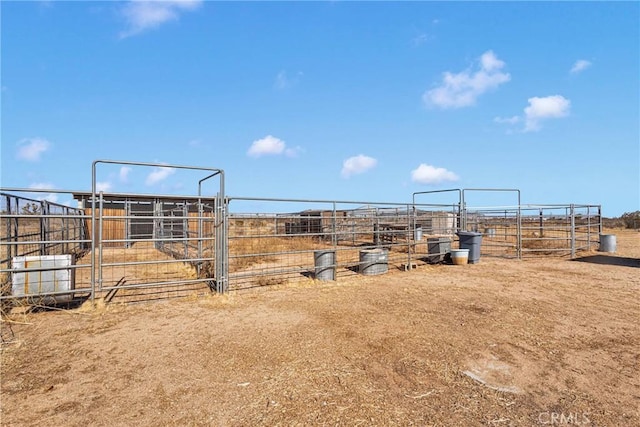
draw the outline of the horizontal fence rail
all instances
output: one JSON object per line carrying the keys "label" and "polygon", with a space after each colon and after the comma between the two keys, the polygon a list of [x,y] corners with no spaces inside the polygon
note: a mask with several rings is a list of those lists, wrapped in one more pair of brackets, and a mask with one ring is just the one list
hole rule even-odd
{"label": "horizontal fence rail", "polygon": [[[373,274],[390,269],[410,269],[417,264],[446,255],[444,241],[451,243],[458,228],[459,217],[455,206],[445,205],[374,203],[347,201],[230,198],[228,225],[230,289],[241,289],[278,284],[302,278],[336,279],[361,274]],[[366,257],[375,257],[377,253],[383,259],[370,264]],[[443,241],[442,246],[433,244],[429,253],[429,240]],[[261,210],[261,214],[239,213],[250,209]],[[324,258],[330,259],[329,264],[322,264]]]}
{"label": "horizontal fence rail", "polygon": [[[69,300],[69,290],[75,282],[75,278],[91,268],[91,264],[77,261],[89,252],[91,244],[86,224],[91,219],[80,209],[45,199],[38,199],[37,189],[18,195],[0,191],[0,300],[4,303],[6,299],[30,297],[42,303],[50,303],[57,299]],[[54,193],[47,193],[45,197],[54,198]]]}
{"label": "horizontal fence rail", "polygon": [[[30,303],[60,303],[81,302],[87,299],[103,298],[108,301],[118,298],[127,302],[188,295],[194,292],[226,291],[226,249],[223,170],[160,164],[108,161],[95,161],[92,166],[92,191],[35,190],[29,189],[2,189],[0,211],[2,234],[0,245],[2,286],[0,294],[3,310],[7,304],[25,300]],[[197,184],[198,193],[194,195],[166,195],[120,194],[97,191],[97,168],[103,164],[189,170],[203,173]],[[213,178],[219,183],[218,194],[206,197],[202,195],[202,185]],[[79,205],[75,208],[45,200],[52,197],[69,199],[67,204]]]}
{"label": "horizontal fence rail", "polygon": [[[601,207],[597,205],[520,205],[520,191],[507,189],[496,191],[517,193],[517,206],[466,206],[465,193],[491,191],[485,189],[429,191],[414,193],[410,203],[231,197],[225,197],[223,190],[210,197],[202,197],[200,187],[204,181],[220,174],[216,169],[198,183],[198,195],[153,195],[104,193],[93,190],[89,192],[66,192],[59,190],[0,189],[0,256],[1,302],[25,299],[49,303],[91,298],[118,299],[133,301],[213,291],[239,290],[311,279],[334,280],[362,275],[382,274],[391,270],[411,270],[425,264],[447,262],[451,250],[460,247],[458,232],[471,230],[481,235],[481,256],[519,259],[540,256],[577,256],[578,252],[597,249],[602,231]],[[46,200],[52,194],[71,199],[66,205]],[[442,203],[427,203],[439,197]]]}
{"label": "horizontal fence rail", "polygon": [[597,249],[602,228],[601,208],[597,205],[521,205],[523,206],[498,208],[492,207],[467,207],[464,212],[467,230],[483,233],[482,254],[512,257],[529,257],[543,255],[575,256],[577,252]]}

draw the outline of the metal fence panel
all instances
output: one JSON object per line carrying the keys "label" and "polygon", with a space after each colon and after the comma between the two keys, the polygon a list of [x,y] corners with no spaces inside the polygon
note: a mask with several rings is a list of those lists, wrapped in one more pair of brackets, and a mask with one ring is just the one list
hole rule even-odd
{"label": "metal fence panel", "polygon": [[[0,194],[0,301],[4,304],[13,297],[27,298],[36,303],[43,303],[54,300],[69,300],[69,289],[76,282],[63,286],[58,286],[57,281],[65,274],[70,277],[75,277],[89,271],[92,265],[85,258],[90,246],[87,228],[88,216],[80,209],[38,198],[38,189],[11,195],[3,190]],[[70,260],[67,266],[60,267],[50,261],[63,255],[68,255]],[[88,295],[88,291],[80,289],[74,293]],[[41,283],[33,283],[33,278],[39,278]],[[44,197],[51,197],[50,193]]]}
{"label": "metal fence panel", "polygon": [[284,283],[304,278],[315,278],[317,252],[335,252],[335,277],[340,278],[361,274],[363,260],[371,250],[382,249],[388,268],[409,269],[418,264],[428,262],[428,239],[434,237],[454,239],[457,228],[457,214],[451,206],[344,201],[231,198],[229,206],[232,212],[229,217],[229,277],[231,289],[239,289]]}
{"label": "metal fence panel", "polygon": [[[13,275],[37,271],[32,268],[14,267],[11,262],[14,257],[73,254],[72,269],[75,295],[113,299],[117,294],[129,300],[159,298],[192,291],[211,290],[218,292],[278,284],[309,278],[328,280],[364,274],[378,274],[392,269],[409,270],[422,264],[444,261],[451,248],[458,248],[458,231],[477,231],[483,234],[481,255],[517,258],[546,255],[575,256],[580,252],[596,249],[602,229],[601,208],[596,205],[519,205],[514,206],[498,207],[470,207],[465,204],[465,191],[491,192],[487,189],[447,190],[414,193],[412,203],[224,197],[224,175],[217,169],[199,182],[198,195],[172,195],[109,194],[95,191],[95,162],[92,192],[73,192],[73,196],[82,202],[82,208],[73,208],[20,194],[2,193],[0,257],[2,261],[3,301],[14,298],[9,289]],[[202,197],[201,184],[212,177],[220,177],[220,190],[212,197]],[[451,203],[416,203],[416,196],[426,199],[450,191]],[[48,292],[27,297],[56,296],[56,290]],[[124,162],[129,165],[156,166]]]}

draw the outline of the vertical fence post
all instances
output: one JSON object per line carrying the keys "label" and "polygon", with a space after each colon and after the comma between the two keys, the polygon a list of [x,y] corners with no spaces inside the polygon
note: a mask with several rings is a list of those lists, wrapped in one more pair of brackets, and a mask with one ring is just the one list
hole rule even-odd
{"label": "vertical fence post", "polygon": [[571,253],[571,258],[575,258],[576,252],[576,246],[575,225],[575,211],[574,206],[572,203],[570,206],[570,225]]}
{"label": "vertical fence post", "polygon": [[124,243],[125,248],[129,248],[131,245],[131,223],[132,209],[130,200],[126,199],[124,204],[125,218],[125,228],[124,232],[125,238],[125,245]]}
{"label": "vertical fence post", "polygon": [[464,191],[463,189],[460,193],[458,209],[459,218],[458,220],[457,231],[464,231],[465,229],[465,212],[466,208],[464,196]]}
{"label": "vertical fence post", "polygon": [[98,246],[99,244],[98,253],[98,288],[101,292],[103,285],[103,270],[102,266],[103,262],[103,226],[104,206],[103,191],[100,191],[99,196],[99,212],[98,235]]}
{"label": "vertical fence post", "polygon": [[335,248],[336,247],[338,242],[336,226],[337,219],[336,204],[334,201],[332,204],[332,244]]}
{"label": "vertical fence post", "polygon": [[202,262],[203,254],[203,218],[204,212],[203,207],[202,200],[199,196],[198,201],[198,227],[197,225],[198,231],[198,251],[197,255],[198,257],[197,268],[197,272],[199,278],[202,267],[203,260]]}
{"label": "vertical fence post", "polygon": [[523,257],[522,236],[522,223],[521,206],[519,202],[517,211],[516,230],[516,246],[517,257],[520,261]]}
{"label": "vertical fence post", "polygon": [[507,217],[507,210],[505,210],[504,213],[504,220],[503,224],[504,232],[504,241],[506,242],[508,237],[508,233],[509,223]]}
{"label": "vertical fence post", "polygon": [[600,236],[603,232],[603,228],[602,213],[601,205],[598,205],[598,232]]}
{"label": "vertical fence post", "polygon": [[591,249],[591,221],[590,206],[587,206],[587,250],[590,251]]}
{"label": "vertical fence post", "polygon": [[[51,240],[51,220],[50,215],[51,207],[49,202],[45,200],[44,203],[44,210],[43,210],[45,229],[45,241],[48,242]],[[45,242],[45,255],[49,255],[49,244]]]}
{"label": "vertical fence post", "polygon": [[62,254],[69,253],[68,242],[68,231],[69,223],[67,218],[70,214],[68,208],[62,208],[62,213],[63,217],[61,218],[62,250]]}
{"label": "vertical fence post", "polygon": [[[72,218],[70,222],[71,222],[72,232],[72,236],[70,236],[70,240],[72,240],[72,243],[76,249],[80,250],[82,243],[80,242],[81,238],[78,233],[78,223],[79,219],[77,218]],[[76,215],[78,215],[82,212],[83,213],[84,212],[80,210],[76,211]]]}
{"label": "vertical fence post", "polygon": [[[9,218],[6,223],[7,231],[7,237],[9,244],[13,241],[17,241],[17,228],[18,230],[17,221],[18,221],[17,216],[13,218]],[[15,213],[12,209],[11,202],[11,197],[7,195],[6,197],[7,209],[8,214],[17,214],[17,200],[16,205]],[[12,259],[13,255],[17,253],[17,246],[10,244],[8,246],[8,258]],[[12,232],[12,224],[16,230],[15,234]]]}
{"label": "vertical fence post", "polygon": [[215,256],[216,270],[216,291],[219,293],[226,293],[228,289],[228,285],[227,281],[228,271],[227,253],[228,249],[227,230],[227,222],[228,215],[227,210],[228,202],[224,196],[224,184],[223,177],[221,174],[221,188],[216,198],[216,216],[217,216],[215,237],[216,243],[216,252]]}
{"label": "vertical fence post", "polygon": [[40,230],[40,238],[39,236],[40,244],[40,255],[42,256],[47,255],[46,250],[46,222],[44,213],[45,211],[45,202],[41,200],[39,212],[34,213],[39,216]]}
{"label": "vertical fence post", "polygon": [[411,227],[412,225],[412,221],[411,208],[408,204],[406,209],[407,221],[407,244],[408,242],[407,249],[408,256],[407,265],[407,270],[411,271],[411,264],[412,258],[411,254],[412,250],[412,239],[413,241],[413,249],[416,250],[417,241],[415,241],[415,226],[413,231]]}
{"label": "vertical fence post", "polygon": [[220,229],[222,220],[221,205],[222,203],[219,191],[216,195],[214,203],[215,210],[214,217],[214,258],[215,270],[214,275],[216,290],[216,292],[221,293],[222,291],[222,261],[223,251],[220,239],[221,239],[221,233]]}
{"label": "vertical fence post", "polygon": [[[228,225],[229,213],[229,201],[224,196],[222,199],[223,209],[222,213],[223,215],[222,238],[223,257],[222,258],[223,292],[227,292],[229,287],[228,278],[229,271],[228,258],[229,248],[228,231],[229,223]],[[221,173],[221,191],[224,195],[224,177]]]}
{"label": "vertical fence post", "polygon": [[[153,239],[163,238],[164,231],[164,223],[162,219],[163,209],[162,202],[157,198],[152,200],[151,210],[151,214],[152,234]],[[164,245],[164,241],[154,240],[153,243],[155,249],[161,249]],[[171,234],[171,238],[173,238],[173,220],[170,218],[169,223],[170,227],[169,230]],[[173,251],[174,249],[173,244],[170,243],[170,250]]]}
{"label": "vertical fence post", "polygon": [[182,215],[183,214],[182,226],[183,230],[182,234],[184,241],[184,258],[187,259],[189,258],[189,240],[188,217],[188,203],[186,199],[184,202]]}
{"label": "vertical fence post", "polygon": [[95,185],[95,162],[93,168],[93,185],[91,201],[91,228],[90,232],[91,246],[91,302],[94,303],[95,299],[95,292],[96,270],[95,271],[96,263],[96,245],[97,241],[96,236],[96,208]]}
{"label": "vertical fence post", "polygon": [[543,222],[544,221],[543,214],[543,208],[539,209],[539,236],[540,238],[544,237]]}

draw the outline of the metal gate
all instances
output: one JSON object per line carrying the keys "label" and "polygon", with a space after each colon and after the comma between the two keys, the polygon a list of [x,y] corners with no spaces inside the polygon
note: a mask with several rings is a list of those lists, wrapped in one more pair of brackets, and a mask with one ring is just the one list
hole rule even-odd
{"label": "metal gate", "polygon": [[[98,160],[93,163],[92,174],[92,191],[84,199],[85,207],[91,211],[90,237],[91,241],[91,276],[89,282],[92,300],[98,296],[109,299],[116,294],[134,294],[151,289],[158,295],[169,292],[192,291],[207,287],[218,292],[226,292],[228,288],[227,257],[226,249],[227,213],[224,191],[224,171],[215,169],[176,165]],[[198,193],[191,195],[169,195],[165,196],[140,194],[108,193],[96,190],[97,167],[103,164],[191,170],[206,172],[206,176],[198,181]],[[219,188],[214,196],[202,195],[202,184],[213,178],[219,179]]]}

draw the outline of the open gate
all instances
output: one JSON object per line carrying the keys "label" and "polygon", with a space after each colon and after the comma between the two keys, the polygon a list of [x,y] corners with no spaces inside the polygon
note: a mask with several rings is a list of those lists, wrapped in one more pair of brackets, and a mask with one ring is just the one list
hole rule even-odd
{"label": "open gate", "polygon": [[[227,254],[227,213],[224,189],[224,170],[186,166],[102,160],[93,162],[91,193],[77,196],[83,203],[85,210],[90,210],[91,267],[89,280],[92,300],[97,296],[109,298],[117,293],[135,295],[143,292],[156,294],[190,292],[207,288],[222,293],[228,291]],[[202,172],[203,177],[198,182],[198,193],[190,195],[170,195],[164,196],[144,194],[109,193],[98,191],[96,179],[98,166],[105,165],[133,166]],[[212,196],[202,195],[202,185],[216,179],[220,182],[216,194]]]}

